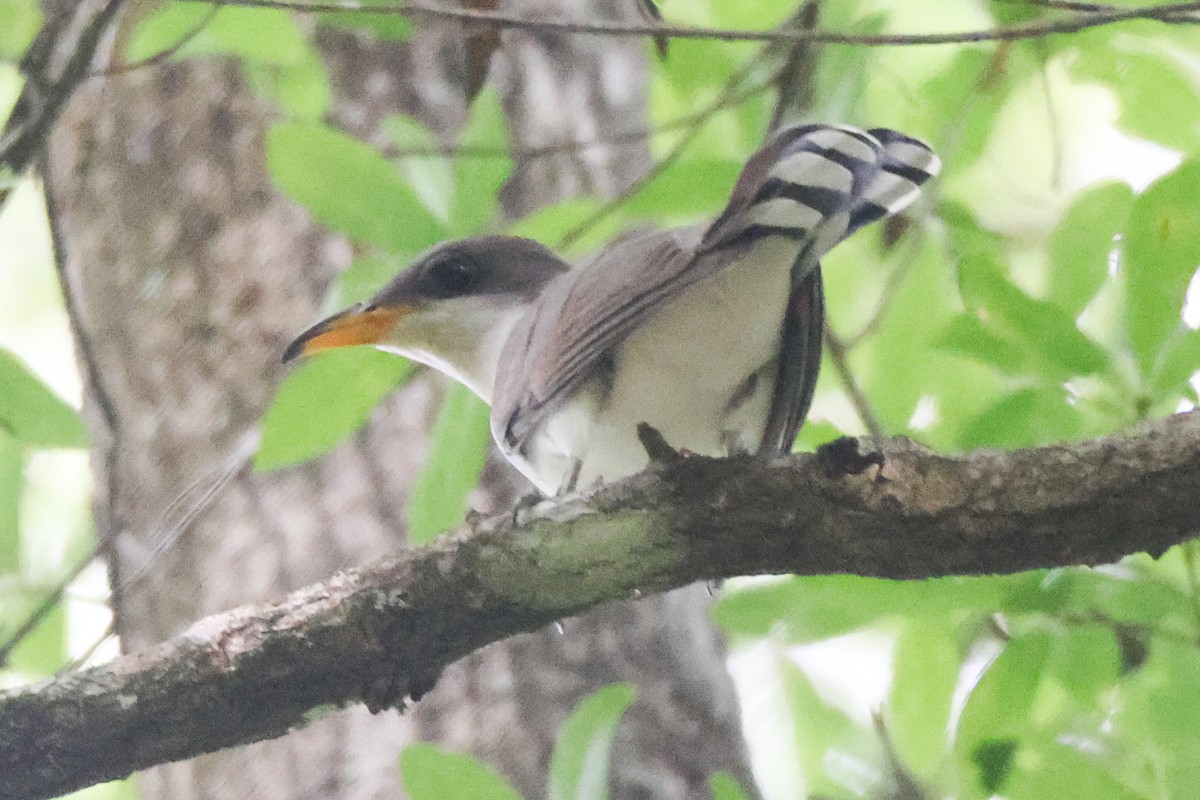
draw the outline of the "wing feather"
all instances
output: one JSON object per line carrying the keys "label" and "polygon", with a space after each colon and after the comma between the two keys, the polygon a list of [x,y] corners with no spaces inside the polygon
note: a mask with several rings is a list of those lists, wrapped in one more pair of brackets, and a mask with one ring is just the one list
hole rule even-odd
{"label": "wing feather", "polygon": [[554,280],[510,335],[501,358],[522,368],[501,370],[493,398],[493,433],[502,445],[519,451],[560,401],[596,372],[595,366],[638,325],[684,291],[735,263],[754,243],[767,236],[784,236],[798,242],[787,315],[781,322],[781,353],[775,390],[761,448],[788,450],[810,405],[819,367],[824,314],[819,259],[835,244],[861,226],[902,209],[915,198],[922,183],[938,171],[938,158],[922,142],[884,128],[867,131],[838,126],[806,125],[783,130],[752,157],[738,178],[727,206],[710,226],[630,234],[610,244],[589,262]]}

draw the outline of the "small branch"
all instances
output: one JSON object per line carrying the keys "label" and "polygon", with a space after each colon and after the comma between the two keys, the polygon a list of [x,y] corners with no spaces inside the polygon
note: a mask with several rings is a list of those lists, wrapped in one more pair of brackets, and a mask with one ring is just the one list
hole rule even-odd
{"label": "small branch", "polygon": [[1080,32],[1087,29],[1133,20],[1148,19],[1170,23],[1191,21],[1184,14],[1200,11],[1200,2],[1158,4],[1136,8],[1109,7],[1090,13],[1075,14],[1058,18],[984,30],[925,34],[884,34],[862,35],[823,30],[781,30],[763,31],[649,24],[611,23],[534,19],[511,13],[473,11],[461,8],[428,6],[420,3],[400,3],[393,5],[363,5],[353,2],[326,2],[300,3],[287,0],[182,0],[218,5],[275,8],[304,13],[330,13],[351,11],[370,14],[427,16],[509,28],[555,31],[580,34],[731,41],[782,42],[786,43],[813,42],[874,46],[936,45],[1025,39]]}
{"label": "small branch", "polygon": [[80,2],[67,14],[49,19],[22,59],[21,67],[27,82],[0,137],[0,171],[7,169],[19,175],[37,159],[59,114],[72,94],[90,75],[90,67],[101,40],[122,4],[122,0],[107,0],[103,2]]}
{"label": "small branch", "polygon": [[847,350],[841,339],[827,324],[825,329],[824,338],[829,357],[843,385],[843,388],[855,409],[860,419],[872,438],[874,446],[878,448],[883,439],[883,431],[878,419],[865,394],[855,378],[848,362]]}
{"label": "small branch", "polygon": [[[857,332],[840,339],[845,350],[848,354],[877,330],[886,317],[892,302],[899,294],[905,281],[919,262],[924,234],[924,227],[913,226],[908,216],[892,217],[906,228],[899,241],[899,245],[907,248],[907,252],[901,253],[897,264],[887,275],[876,306]],[[932,191],[937,192],[936,186]]]}
{"label": "small branch", "polygon": [[443,667],[473,650],[606,602],[737,575],[849,573],[899,579],[1009,572],[1033,568],[1105,563],[1140,550],[1156,554],[1196,534],[1200,515],[1200,411],[1159,420],[1130,435],[1003,453],[989,450],[949,459],[897,438],[884,443],[883,466],[851,476],[827,471],[811,453],[772,459],[681,457],[585,495],[562,498],[470,525],[420,550],[333,577],[268,606],[246,607],[201,620],[177,639],[98,667],[0,695],[0,797],[15,800],[52,796],[156,764],[285,734],[319,706],[364,702],[377,711],[430,691]]}
{"label": "small branch", "polygon": [[206,15],[199,20],[187,31],[182,34],[174,43],[154,54],[142,59],[113,66],[109,68],[92,72],[90,78],[110,77],[129,73],[143,68],[160,64],[166,62],[199,36],[208,26],[219,11],[219,6],[213,6]]}
{"label": "small branch", "polygon": [[679,138],[668,152],[615,196],[607,201],[593,213],[563,234],[557,244],[560,249],[568,248],[605,218],[619,209],[661,175],[677,161],[718,111],[745,100],[742,84],[768,56],[765,48],[745,61],[727,80],[715,99],[691,116]]}
{"label": "small branch", "polygon": [[0,667],[6,666],[9,658],[16,647],[38,628],[44,619],[58,606],[69,587],[101,553],[100,546],[95,546],[71,567],[46,594],[42,601],[22,622],[17,628],[0,646]]}
{"label": "small branch", "polygon": [[[707,121],[713,113],[712,109],[706,108],[699,111],[681,115],[654,126],[582,140],[562,140],[543,145],[512,149],[508,148],[470,145],[452,145],[420,147],[402,147],[384,146],[379,150],[386,158],[440,158],[529,159],[552,155],[577,153],[586,149],[639,143],[652,137],[664,135],[681,128],[689,127],[699,120]],[[724,107],[731,107],[746,101],[770,87],[770,81],[747,86],[730,97]]]}

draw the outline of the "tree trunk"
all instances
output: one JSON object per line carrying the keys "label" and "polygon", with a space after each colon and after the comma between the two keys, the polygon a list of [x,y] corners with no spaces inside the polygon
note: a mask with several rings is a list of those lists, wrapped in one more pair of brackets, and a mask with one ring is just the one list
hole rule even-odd
{"label": "tree trunk", "polygon": [[[116,626],[127,651],[173,636],[203,614],[273,597],[346,566],[376,558],[402,544],[404,499],[423,456],[425,432],[444,387],[439,378],[425,374],[393,395],[352,441],[317,462],[265,475],[250,470],[257,424],[284,372],[278,358],[286,342],[316,316],[330,279],[350,259],[347,243],[326,235],[273,189],[263,166],[263,134],[273,115],[243,84],[235,63],[213,61],[171,64],[90,83],[71,103],[53,138],[46,172],[62,270],[88,389],[85,409],[95,440],[97,529],[111,569]],[[723,645],[705,621],[706,596],[693,592],[607,607],[556,630],[525,636],[475,654],[447,672],[410,717],[345,709],[274,741],[151,770],[138,782],[144,797],[365,798],[401,796],[396,755],[414,735],[475,753],[509,776],[525,798],[543,796],[550,749],[559,723],[585,693],[613,680],[633,681],[640,697],[622,726],[614,756],[614,798],[706,798],[705,779],[715,769],[728,769],[749,786],[736,700],[723,666]],[[587,140],[642,124],[640,84],[602,80],[602,68],[644,75],[640,45],[582,37],[542,38],[507,32],[498,69],[516,147],[545,144],[555,138]],[[461,86],[446,67],[460,50],[453,26],[433,26],[418,35],[411,52],[338,34],[322,35],[343,93],[338,119],[356,121],[355,132],[370,139],[375,121],[396,104],[446,134],[465,118],[461,89],[452,103],[430,86]],[[581,191],[614,192],[648,160],[640,149],[521,162],[504,196],[512,214]],[[496,464],[489,471],[493,508],[513,496]],[[368,78],[378,69],[392,78],[385,92]],[[624,96],[607,97],[616,82]]]}

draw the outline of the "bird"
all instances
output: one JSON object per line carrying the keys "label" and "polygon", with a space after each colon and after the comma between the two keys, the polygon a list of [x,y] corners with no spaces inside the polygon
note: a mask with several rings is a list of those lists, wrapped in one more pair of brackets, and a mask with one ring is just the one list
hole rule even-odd
{"label": "bird", "polygon": [[804,124],[781,129],[750,157],[733,186],[727,205],[711,222],[665,230],[638,230],[620,236],[575,266],[537,241],[506,235],[484,235],[442,243],[422,254],[370,299],[314,324],[285,348],[284,361],[332,348],[368,343],[435,368],[463,384],[490,405],[490,430],[502,454],[546,497],[625,477],[646,468],[649,457],[638,434],[639,423],[654,427],[672,448],[704,456],[788,453],[809,410],[820,367],[824,319],[821,258],[848,235],[909,205],[940,168],[938,156],[921,141],[885,127],[866,130],[844,125]]}

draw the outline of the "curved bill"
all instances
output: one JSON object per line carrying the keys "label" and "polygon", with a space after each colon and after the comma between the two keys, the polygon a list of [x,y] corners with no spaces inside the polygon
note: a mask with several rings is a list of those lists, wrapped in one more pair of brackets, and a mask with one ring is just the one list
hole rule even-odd
{"label": "curved bill", "polygon": [[315,324],[299,336],[285,349],[282,361],[287,362],[301,355],[307,355],[324,350],[354,345],[378,343],[408,309],[403,307],[397,308],[369,307],[359,304]]}

